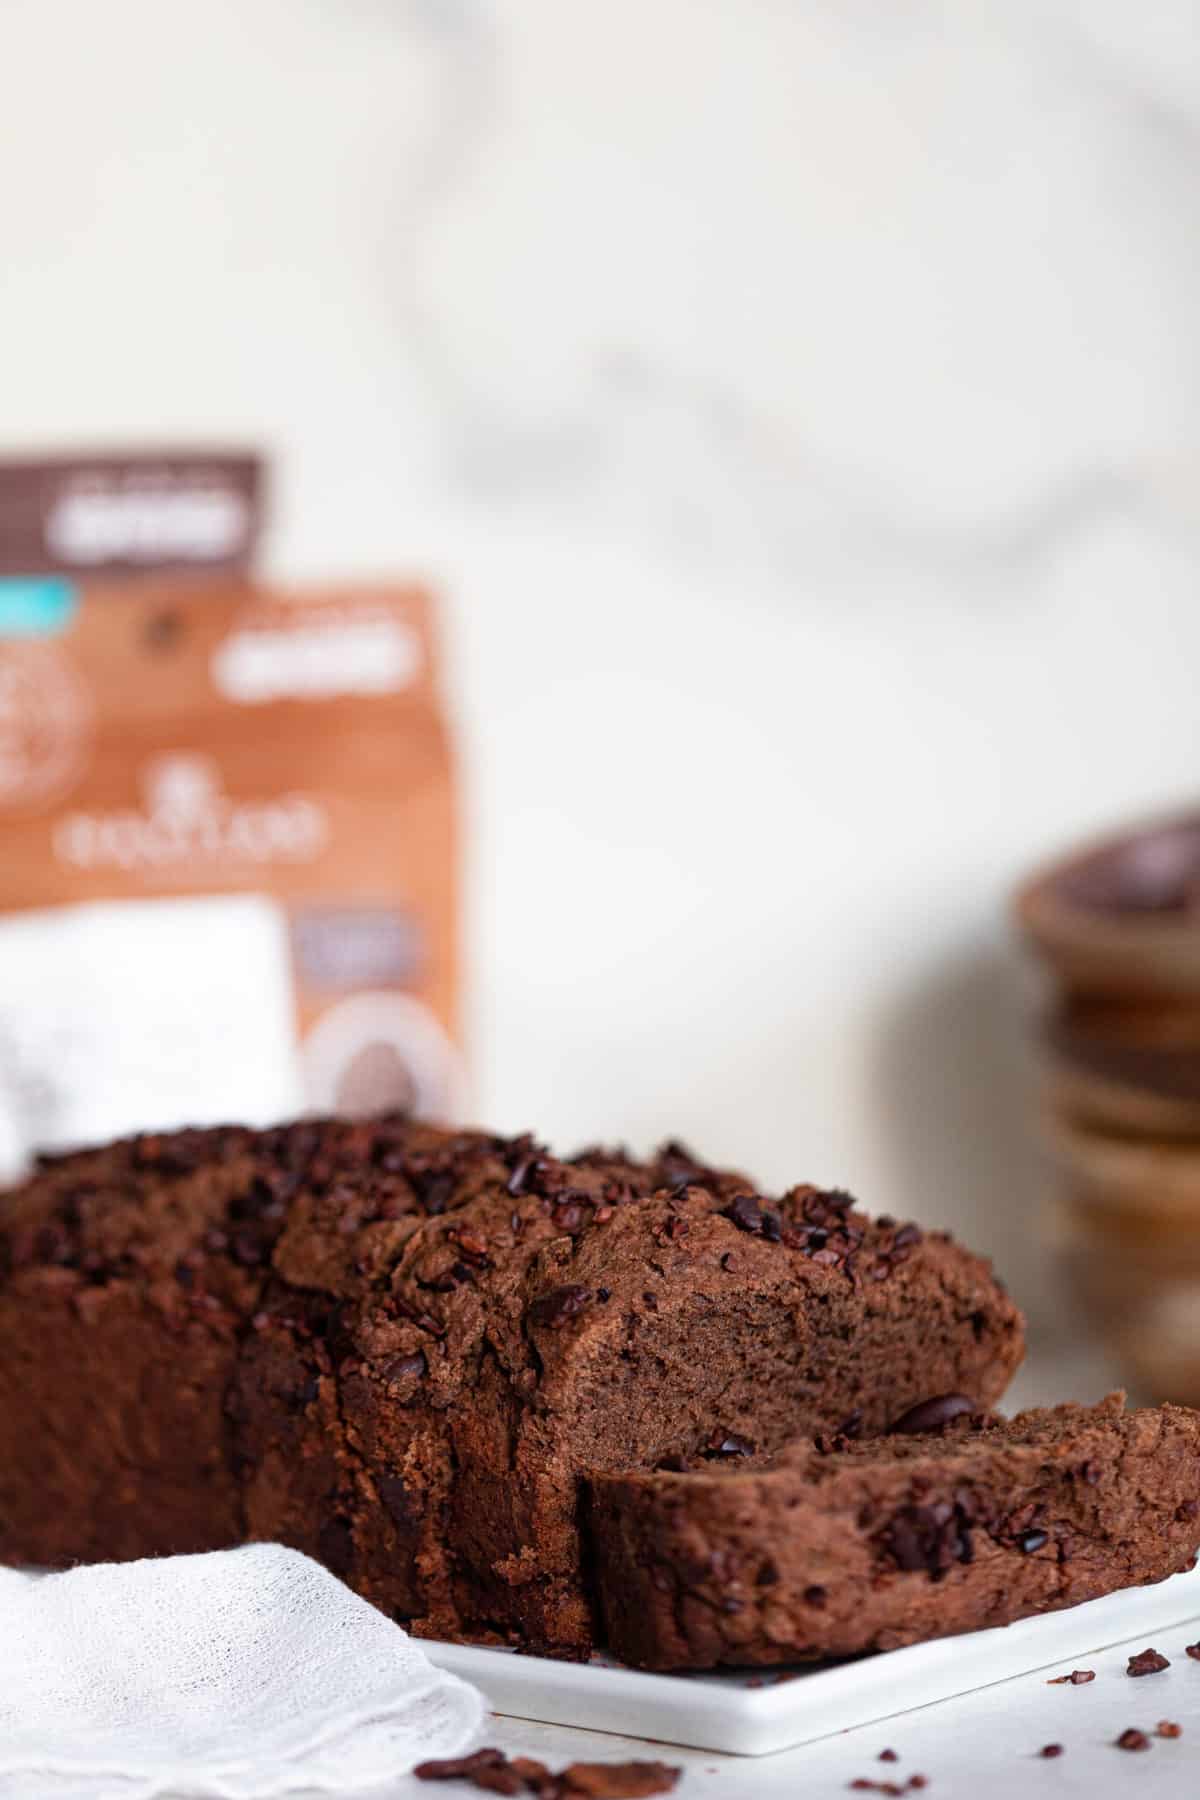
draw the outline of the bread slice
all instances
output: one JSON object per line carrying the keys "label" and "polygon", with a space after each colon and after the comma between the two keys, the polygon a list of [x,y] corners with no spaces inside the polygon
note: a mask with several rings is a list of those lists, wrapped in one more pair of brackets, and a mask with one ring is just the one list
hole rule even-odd
{"label": "bread slice", "polygon": [[1127,1412],[1119,1393],[1093,1408],[1075,1405],[1025,1412],[1009,1420],[971,1418],[969,1406],[949,1395],[910,1416],[909,1429],[867,1441],[795,1444],[764,1464],[733,1457],[681,1471],[593,1475],[588,1522],[609,1648],[626,1662],[650,1669],[694,1669],[726,1664],[769,1664],[886,1649],[1012,1621],[1169,1576],[1190,1565],[1200,1541],[1200,1413],[1173,1406]]}

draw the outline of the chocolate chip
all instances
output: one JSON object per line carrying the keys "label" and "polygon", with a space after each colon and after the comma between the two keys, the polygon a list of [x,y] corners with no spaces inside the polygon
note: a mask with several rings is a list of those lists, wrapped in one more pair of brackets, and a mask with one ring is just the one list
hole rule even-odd
{"label": "chocolate chip", "polygon": [[941,1430],[958,1418],[976,1412],[976,1404],[964,1395],[952,1393],[933,1397],[910,1407],[889,1427],[891,1434],[918,1434]]}
{"label": "chocolate chip", "polygon": [[383,1366],[381,1372],[385,1380],[397,1381],[412,1377],[420,1379],[426,1375],[428,1366],[426,1357],[423,1351],[417,1351],[412,1353],[395,1357]]}
{"label": "chocolate chip", "polygon": [[762,1587],[776,1585],[779,1579],[779,1572],[775,1563],[768,1559],[760,1567],[755,1577],[755,1585]]}
{"label": "chocolate chip", "polygon": [[1081,1669],[1050,1679],[1047,1685],[1060,1685],[1064,1684],[1079,1685],[1089,1683],[1095,1679],[1095,1671]]}
{"label": "chocolate chip", "polygon": [[1189,1658],[1196,1660],[1200,1660],[1200,1642],[1185,1646],[1185,1652]]}
{"label": "chocolate chip", "polygon": [[1174,1721],[1162,1720],[1157,1723],[1156,1734],[1160,1737],[1167,1739],[1179,1739],[1182,1735],[1182,1726]]}
{"label": "chocolate chip", "polygon": [[1130,1727],[1123,1731],[1115,1741],[1116,1746],[1128,1751],[1144,1751],[1150,1748],[1150,1741],[1146,1734],[1139,1729]]}
{"label": "chocolate chip", "polygon": [[925,1571],[934,1581],[940,1579],[954,1562],[968,1563],[974,1558],[968,1520],[962,1507],[946,1501],[925,1505],[914,1505],[898,1510],[880,1535],[880,1544],[900,1569],[909,1572]]}
{"label": "chocolate chip", "polygon": [[1143,1677],[1167,1669],[1170,1665],[1169,1660],[1154,1649],[1148,1648],[1142,1652],[1130,1657],[1127,1666],[1127,1674],[1132,1677]]}
{"label": "chocolate chip", "polygon": [[593,1299],[593,1291],[579,1284],[568,1284],[552,1290],[540,1296],[531,1303],[527,1315],[531,1322],[550,1330],[560,1329],[571,1319],[579,1314]]}
{"label": "chocolate chip", "polygon": [[818,1584],[812,1584],[805,1589],[803,1597],[805,1602],[811,1607],[817,1610],[822,1610],[825,1606],[828,1598],[826,1588]]}
{"label": "chocolate chip", "polygon": [[1063,1754],[1063,1746],[1058,1743],[1049,1743],[1041,1748],[1038,1754],[1043,1758],[1057,1758]]}
{"label": "chocolate chip", "polygon": [[1038,1529],[1033,1529],[1021,1533],[1016,1540],[1018,1548],[1025,1554],[1032,1554],[1044,1546],[1048,1541],[1048,1532]]}
{"label": "chocolate chip", "polygon": [[757,1448],[753,1441],[737,1433],[726,1433],[719,1429],[714,1431],[706,1441],[702,1454],[709,1459],[716,1459],[753,1456]]}
{"label": "chocolate chip", "polygon": [[923,1233],[917,1225],[910,1223],[902,1227],[895,1235],[892,1241],[893,1250],[904,1249],[918,1245],[923,1241]]}
{"label": "chocolate chip", "polygon": [[886,1748],[879,1753],[878,1760],[890,1763],[898,1761],[898,1754],[893,1748]]}

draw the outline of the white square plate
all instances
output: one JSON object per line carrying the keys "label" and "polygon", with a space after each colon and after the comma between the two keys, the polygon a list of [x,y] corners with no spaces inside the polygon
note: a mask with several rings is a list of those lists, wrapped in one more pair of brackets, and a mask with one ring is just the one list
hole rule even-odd
{"label": "white square plate", "polygon": [[1199,1569],[1153,1586],[1125,1591],[1075,1607],[992,1629],[838,1663],[803,1665],[784,1671],[739,1671],[672,1676],[639,1672],[598,1658],[587,1664],[560,1662],[484,1647],[427,1642],[423,1646],[432,1661],[479,1686],[493,1711],[507,1716],[751,1756],[768,1754],[913,1710],[1029,1672],[1085,1666],[1105,1648],[1145,1634],[1148,1645],[1156,1633],[1200,1618]]}

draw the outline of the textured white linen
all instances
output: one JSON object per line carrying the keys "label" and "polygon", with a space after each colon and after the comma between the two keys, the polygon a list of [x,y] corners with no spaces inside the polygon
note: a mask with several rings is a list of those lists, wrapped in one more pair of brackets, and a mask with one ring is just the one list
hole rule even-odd
{"label": "textured white linen", "polygon": [[257,1545],[223,1553],[81,1567],[65,1573],[36,1575],[0,1568],[0,1800],[142,1800],[161,1795],[263,1800],[291,1794],[352,1795],[394,1781],[424,1757],[453,1755],[468,1744],[484,1719],[484,1702],[474,1687],[433,1667],[413,1639],[310,1559],[276,1545]]}

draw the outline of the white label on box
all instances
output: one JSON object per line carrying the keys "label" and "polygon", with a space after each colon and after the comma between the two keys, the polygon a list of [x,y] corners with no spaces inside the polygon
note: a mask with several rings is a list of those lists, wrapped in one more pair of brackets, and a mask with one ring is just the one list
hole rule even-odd
{"label": "white label on box", "polygon": [[299,1113],[303,1104],[286,916],[280,906],[262,895],[94,903],[0,916],[0,1180],[12,1179],[36,1149],[58,1149],[99,1142],[136,1130],[231,1122],[267,1124]]}

